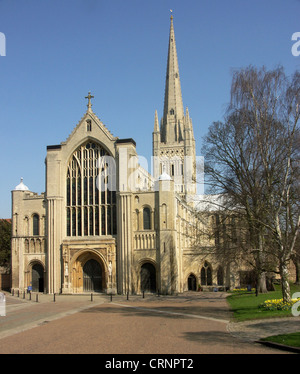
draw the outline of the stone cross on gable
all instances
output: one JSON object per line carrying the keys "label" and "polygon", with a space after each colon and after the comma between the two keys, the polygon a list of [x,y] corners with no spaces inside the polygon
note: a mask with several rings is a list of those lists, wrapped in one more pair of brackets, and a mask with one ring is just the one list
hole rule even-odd
{"label": "stone cross on gable", "polygon": [[95,97],[91,95],[91,92],[90,92],[87,94],[89,95],[84,98],[88,99],[88,104],[87,105],[88,109],[91,109],[92,104],[91,103],[91,98],[93,98]]}

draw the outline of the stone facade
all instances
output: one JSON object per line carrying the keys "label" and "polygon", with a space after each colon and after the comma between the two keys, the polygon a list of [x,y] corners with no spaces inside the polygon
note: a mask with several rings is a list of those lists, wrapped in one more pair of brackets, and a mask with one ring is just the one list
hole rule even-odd
{"label": "stone facade", "polygon": [[29,287],[34,291],[53,293],[110,292],[124,294],[136,294],[144,291],[174,294],[188,290],[196,290],[200,283],[203,287],[210,286],[231,287],[238,284],[238,273],[227,264],[221,264],[206,252],[205,248],[215,246],[215,240],[207,237],[199,240],[203,225],[207,227],[214,226],[210,216],[204,222],[195,206],[196,196],[196,155],[192,121],[188,110],[183,108],[173,22],[171,18],[164,110],[163,117],[159,126],[158,115],[155,111],[153,138],[153,177],[138,164],[135,141],[131,138],[123,139],[113,136],[92,110],[91,95],[87,96],[88,101],[87,110],[67,140],[58,145],[48,146],[46,158],[46,188],[44,194],[38,195],[30,191],[22,181],[12,192],[12,288],[23,291]]}

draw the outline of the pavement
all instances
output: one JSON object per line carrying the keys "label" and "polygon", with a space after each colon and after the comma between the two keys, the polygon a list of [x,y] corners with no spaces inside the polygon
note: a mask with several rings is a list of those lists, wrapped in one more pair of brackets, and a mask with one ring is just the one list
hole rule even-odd
{"label": "pavement", "polygon": [[59,295],[31,294],[31,301],[28,294],[12,295],[4,291],[6,298],[6,316],[0,316],[0,354],[35,353],[78,353],[131,354],[135,353],[162,354],[240,353],[244,354],[251,353],[300,353],[299,350],[284,350],[277,346],[266,346],[257,342],[261,339],[268,336],[300,331],[300,317],[281,318],[243,322],[234,322],[226,300],[227,293],[217,292],[205,292],[201,293],[189,292],[175,296],[140,295],[127,297],[119,295],[90,294],[82,295]]}

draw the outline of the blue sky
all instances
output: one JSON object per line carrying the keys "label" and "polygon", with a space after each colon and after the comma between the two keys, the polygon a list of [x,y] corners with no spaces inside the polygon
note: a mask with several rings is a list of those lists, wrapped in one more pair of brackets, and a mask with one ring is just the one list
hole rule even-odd
{"label": "blue sky", "polygon": [[58,144],[66,139],[86,111],[86,96],[89,90],[94,95],[93,110],[113,134],[121,138],[131,137],[137,142],[137,153],[150,160],[152,149],[152,136],[155,109],[162,117],[170,17],[170,9],[173,10],[175,32],[184,105],[188,107],[192,118],[197,146],[197,155],[201,156],[202,138],[213,121],[222,120],[225,108],[229,100],[232,70],[250,65],[272,68],[282,64],[288,75],[300,68],[300,58],[292,55],[292,34],[300,31],[300,0],[290,0],[137,0],[0,0],[0,30],[6,37],[6,56],[0,56],[0,178],[0,218],[11,217],[11,190],[19,183],[21,176],[32,192],[42,193],[45,188],[45,170],[44,163],[47,145]]}

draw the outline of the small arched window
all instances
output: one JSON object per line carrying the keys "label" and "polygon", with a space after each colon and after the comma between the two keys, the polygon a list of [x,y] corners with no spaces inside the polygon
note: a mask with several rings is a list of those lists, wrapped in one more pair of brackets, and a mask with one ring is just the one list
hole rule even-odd
{"label": "small arched window", "polygon": [[88,119],[86,122],[87,124],[87,130],[88,132],[92,131],[92,125],[91,120]]}
{"label": "small arched window", "polygon": [[167,206],[166,204],[162,204],[161,213],[161,218],[162,226],[165,230],[167,227]]}
{"label": "small arched window", "polygon": [[34,214],[33,217],[33,235],[39,235],[39,216],[38,214]]}
{"label": "small arched window", "polygon": [[151,215],[150,208],[146,207],[143,210],[143,229],[146,230],[150,230],[151,228]]}

